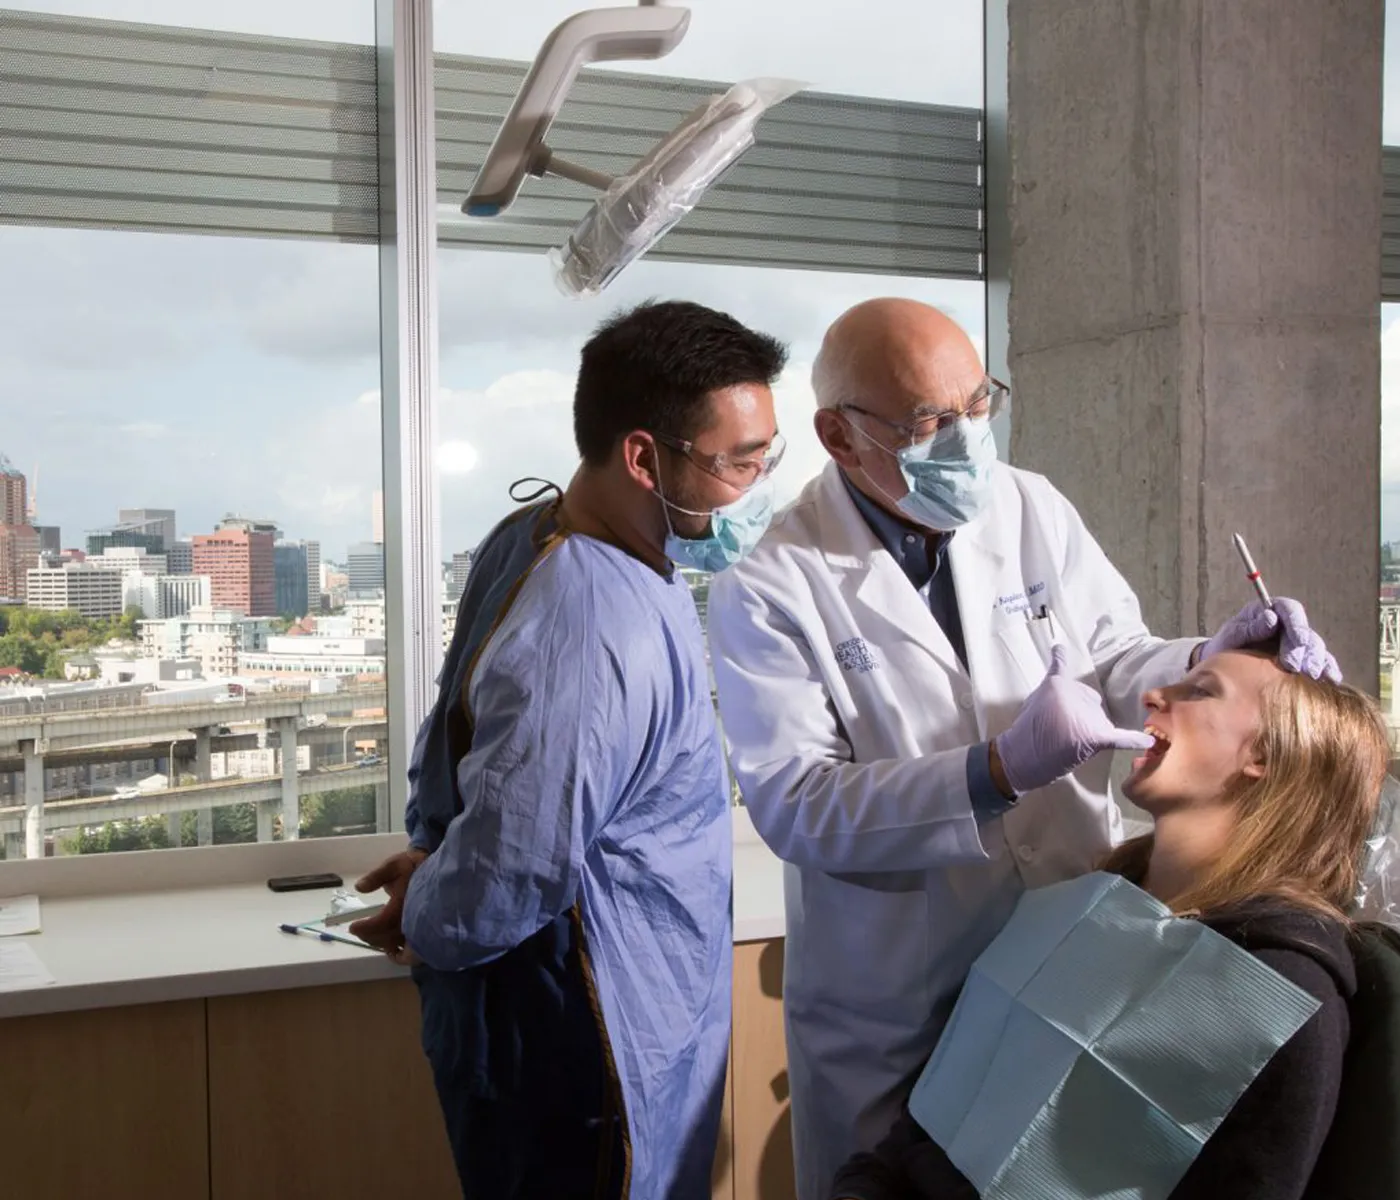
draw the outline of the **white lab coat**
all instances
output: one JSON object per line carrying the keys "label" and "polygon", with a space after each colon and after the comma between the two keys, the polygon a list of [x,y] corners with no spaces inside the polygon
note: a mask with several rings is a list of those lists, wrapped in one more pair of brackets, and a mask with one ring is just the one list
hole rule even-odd
{"label": "white lab coat", "polygon": [[1110,793],[1107,753],[979,827],[969,803],[967,748],[1004,730],[1045,675],[1052,639],[1065,643],[1074,675],[1100,690],[1116,724],[1137,724],[1142,690],[1181,676],[1196,641],[1164,642],[1147,634],[1135,597],[1066,500],[1042,477],[998,464],[989,509],[954,535],[948,547],[969,663],[965,671],[927,604],[858,512],[832,463],[775,522],[754,553],[711,583],[708,623],[723,726],[742,793],[759,834],[786,864],[787,942],[784,992],[799,1200],[823,1200],[837,1168],[855,1151],[871,1149],[886,1134],[934,1045],[972,962],[1005,923],[1021,891],[1088,871],[1120,834],[1120,815]]}

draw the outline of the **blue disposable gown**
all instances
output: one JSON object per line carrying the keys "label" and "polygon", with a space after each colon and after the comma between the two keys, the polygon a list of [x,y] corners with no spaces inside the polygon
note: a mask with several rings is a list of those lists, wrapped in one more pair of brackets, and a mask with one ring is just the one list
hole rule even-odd
{"label": "blue disposable gown", "polygon": [[432,852],[413,876],[402,919],[407,944],[433,969],[488,979],[493,964],[513,964],[496,980],[505,997],[481,996],[466,1043],[476,1087],[484,1097],[530,1083],[510,1074],[495,1046],[560,1034],[556,1017],[548,1030],[530,1028],[536,992],[546,995],[573,961],[581,963],[611,1085],[619,1090],[628,1144],[625,1195],[641,1200],[707,1197],[726,1068],[731,996],[731,828],[727,785],[695,605],[679,573],[664,577],[615,546],[554,530],[551,504],[524,510],[495,529],[475,558],[436,705],[415,746],[407,824],[412,843]]}

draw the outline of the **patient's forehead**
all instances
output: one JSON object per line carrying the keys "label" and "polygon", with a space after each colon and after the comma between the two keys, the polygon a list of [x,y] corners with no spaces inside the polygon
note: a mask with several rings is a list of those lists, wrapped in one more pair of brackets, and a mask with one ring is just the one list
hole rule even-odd
{"label": "patient's forehead", "polygon": [[1198,665],[1190,674],[1195,678],[1208,678],[1211,674],[1222,680],[1232,691],[1259,694],[1282,679],[1285,673],[1272,655],[1250,651],[1226,651],[1210,657]]}

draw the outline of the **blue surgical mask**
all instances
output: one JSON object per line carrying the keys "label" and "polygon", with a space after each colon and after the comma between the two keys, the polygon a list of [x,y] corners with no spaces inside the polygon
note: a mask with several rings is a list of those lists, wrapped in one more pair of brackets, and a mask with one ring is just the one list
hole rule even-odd
{"label": "blue surgical mask", "polygon": [[891,452],[862,429],[861,434],[870,442],[896,457],[909,492],[894,504],[910,520],[936,531],[950,531],[968,523],[982,512],[990,499],[992,468],[996,460],[996,445],[988,419],[962,417],[926,441]]}
{"label": "blue surgical mask", "polygon": [[[755,547],[768,527],[772,513],[772,490],[766,483],[753,487],[732,504],[704,513],[682,508],[666,499],[660,487],[658,476],[658,496],[663,506],[668,529],[663,551],[675,564],[710,573],[719,572],[742,559]],[[710,531],[701,537],[687,538],[677,534],[671,524],[669,513],[671,509],[692,516],[709,516]]]}

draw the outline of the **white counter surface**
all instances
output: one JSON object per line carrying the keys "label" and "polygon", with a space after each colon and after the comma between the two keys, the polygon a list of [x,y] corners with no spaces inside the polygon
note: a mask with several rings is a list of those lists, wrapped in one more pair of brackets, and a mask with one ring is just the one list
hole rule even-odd
{"label": "white counter surface", "polygon": [[[280,932],[279,924],[314,920],[326,912],[329,891],[272,894],[264,882],[269,875],[334,870],[349,883],[398,844],[384,838],[327,839],[293,857],[293,850],[256,858],[244,853],[245,872],[235,872],[239,862],[219,848],[104,857],[142,860],[162,868],[173,859],[210,864],[203,882],[133,890],[125,871],[123,886],[80,894],[72,861],[0,864],[0,896],[36,892],[41,895],[43,933],[9,940],[27,942],[55,978],[53,986],[0,994],[0,1018],[46,1013],[400,977],[408,973],[379,954],[361,948]],[[735,809],[734,939],[738,942],[772,939],[783,935],[782,865],[756,837],[744,811]],[[253,882],[226,879],[231,872],[257,875]],[[112,873],[131,865],[110,861],[101,865]]]}

